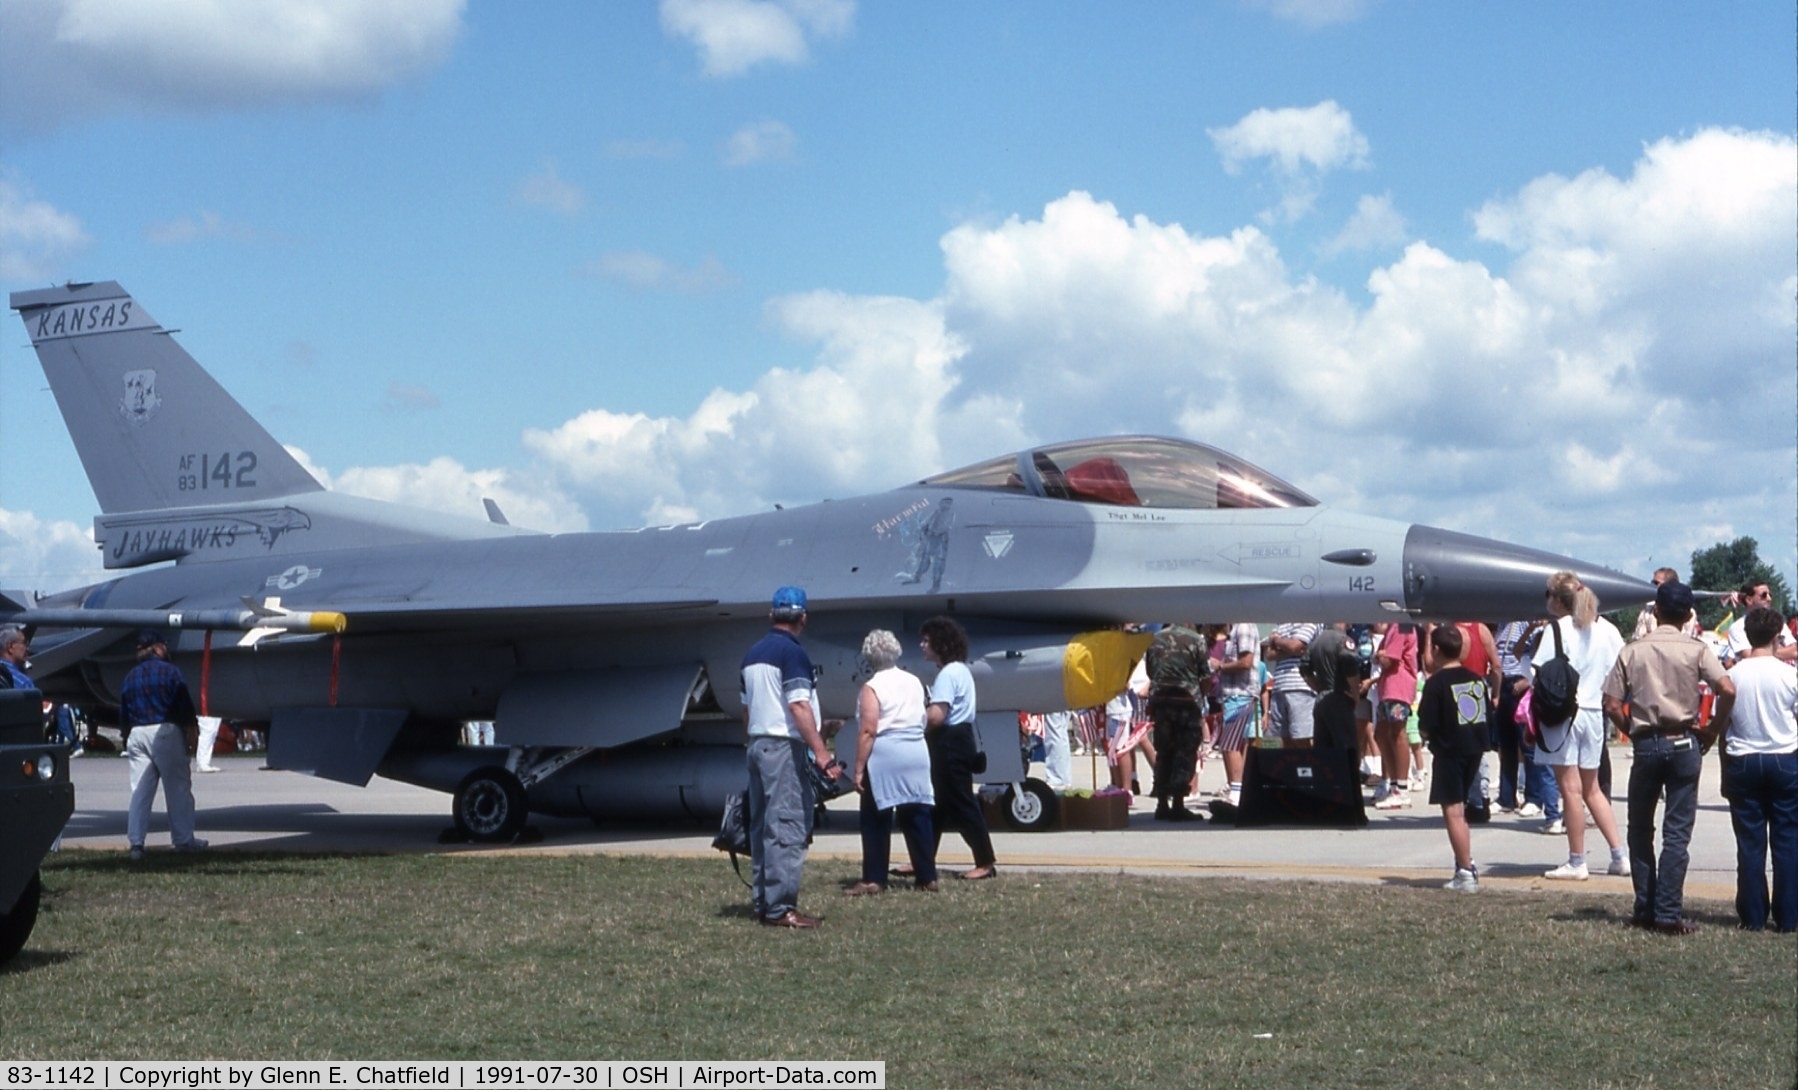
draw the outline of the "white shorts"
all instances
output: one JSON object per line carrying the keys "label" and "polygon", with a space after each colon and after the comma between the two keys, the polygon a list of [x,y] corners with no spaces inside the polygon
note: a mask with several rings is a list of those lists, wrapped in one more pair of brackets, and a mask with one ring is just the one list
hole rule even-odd
{"label": "white shorts", "polygon": [[1542,745],[1537,749],[1538,763],[1551,766],[1573,766],[1583,769],[1596,770],[1600,765],[1604,749],[1606,732],[1602,712],[1597,709],[1580,708],[1570,723],[1542,726]]}

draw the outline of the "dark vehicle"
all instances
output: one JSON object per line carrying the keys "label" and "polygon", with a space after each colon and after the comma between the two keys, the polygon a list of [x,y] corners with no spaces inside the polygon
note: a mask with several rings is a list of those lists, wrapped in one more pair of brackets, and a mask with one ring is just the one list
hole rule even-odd
{"label": "dark vehicle", "polygon": [[41,892],[39,865],[74,810],[74,791],[68,773],[69,747],[45,742],[40,691],[29,690],[0,690],[0,965],[22,950],[36,922]]}

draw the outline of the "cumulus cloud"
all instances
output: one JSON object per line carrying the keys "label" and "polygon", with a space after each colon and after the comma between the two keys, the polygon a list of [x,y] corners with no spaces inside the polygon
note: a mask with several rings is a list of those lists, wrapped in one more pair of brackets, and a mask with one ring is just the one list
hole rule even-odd
{"label": "cumulus cloud", "polygon": [[57,279],[67,260],[92,241],[78,218],[32,196],[26,188],[0,175],[0,280],[19,282],[38,282]]}
{"label": "cumulus cloud", "polygon": [[[966,347],[945,328],[939,304],[892,297],[854,297],[828,291],[778,299],[770,305],[770,318],[791,336],[818,346],[818,365],[808,371],[771,370],[747,391],[714,390],[687,417],[659,417],[601,409],[590,410],[554,429],[527,431],[524,445],[553,469],[588,506],[612,513],[601,525],[680,521],[865,490],[871,481],[893,484],[952,457],[978,457],[987,443],[1018,440],[1015,407],[949,403],[955,363]],[[969,441],[976,426],[988,429],[977,444]]]}
{"label": "cumulus cloud", "polygon": [[102,559],[88,527],[65,521],[45,520],[29,512],[11,511],[0,507],[0,573],[5,573],[7,589],[51,592],[98,582],[106,578]]}
{"label": "cumulus cloud", "polygon": [[797,137],[788,126],[776,120],[764,120],[743,127],[730,136],[724,145],[723,160],[726,165],[734,167],[746,166],[765,161],[791,159],[797,147]]}
{"label": "cumulus cloud", "polygon": [[1349,112],[1331,99],[1307,108],[1256,109],[1231,126],[1207,130],[1227,172],[1237,174],[1248,163],[1264,159],[1282,196],[1279,205],[1263,213],[1264,220],[1291,222],[1310,212],[1320,191],[1322,176],[1340,169],[1363,169],[1369,165],[1370,148],[1365,136],[1358,131]]}
{"label": "cumulus cloud", "polygon": [[699,50],[704,74],[714,77],[735,77],[762,63],[801,64],[809,58],[809,40],[842,37],[852,28],[855,11],[854,0],[661,0],[661,20],[665,33],[690,40]]}
{"label": "cumulus cloud", "polygon": [[544,208],[562,215],[573,216],[584,209],[586,201],[584,190],[560,177],[555,161],[545,160],[538,169],[520,182],[515,192],[516,199],[522,204]]}
{"label": "cumulus cloud", "polygon": [[553,482],[534,478],[527,473],[501,469],[469,469],[454,459],[440,456],[424,464],[350,468],[334,476],[318,471],[320,480],[340,492],[484,520],[488,517],[482,500],[492,498],[512,525],[548,532],[576,532],[588,529],[587,519]]}
{"label": "cumulus cloud", "polygon": [[737,284],[737,278],[714,256],[709,255],[691,267],[683,267],[657,255],[641,251],[618,251],[603,255],[587,267],[590,275],[623,283],[638,290],[669,291],[685,294],[700,294],[729,288]]}
{"label": "cumulus cloud", "polygon": [[41,0],[0,5],[0,122],[27,131],[42,131],[81,117],[125,111],[209,112],[323,98],[367,96],[430,71],[446,57],[460,29],[464,0],[386,0],[375,5],[357,0],[168,0],[152,4],[128,0]]}
{"label": "cumulus cloud", "polygon": [[[869,491],[1034,442],[1121,431],[1183,434],[1234,450],[1341,506],[1517,540],[1642,572],[1720,538],[1752,533],[1776,561],[1790,566],[1795,506],[1791,410],[1798,401],[1791,239],[1798,236],[1798,147],[1785,135],[1711,130],[1650,145],[1627,177],[1542,178],[1474,215],[1480,237],[1512,247],[1505,266],[1454,255],[1447,240],[1415,240],[1368,276],[1365,301],[1289,271],[1272,239],[1252,225],[1213,237],[1134,215],[1080,191],[1048,203],[1039,216],[955,227],[943,237],[945,287],[928,301],[821,292],[775,300],[768,315],[782,331],[817,348],[809,369],[770,371],[743,390],[712,390],[691,414],[654,417],[606,406],[526,436],[525,444],[600,526],[734,514],[785,501]],[[1395,222],[1389,203],[1374,197],[1359,220]]]}
{"label": "cumulus cloud", "polygon": [[1390,194],[1380,196],[1364,195],[1358,200],[1356,210],[1344,228],[1320,247],[1320,252],[1327,257],[1347,252],[1371,251],[1400,245],[1408,239],[1408,229],[1405,219],[1394,207]]}

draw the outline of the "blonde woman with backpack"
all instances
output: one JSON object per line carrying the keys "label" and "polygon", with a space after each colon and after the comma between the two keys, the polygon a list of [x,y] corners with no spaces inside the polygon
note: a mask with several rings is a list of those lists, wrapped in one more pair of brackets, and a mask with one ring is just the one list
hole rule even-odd
{"label": "blonde woman with backpack", "polygon": [[1547,605],[1560,636],[1546,631],[1538,642],[1532,665],[1539,670],[1557,655],[1557,644],[1578,674],[1577,711],[1569,721],[1540,723],[1542,742],[1537,755],[1553,768],[1563,802],[1563,819],[1569,847],[1568,861],[1544,873],[1547,879],[1584,881],[1590,876],[1585,854],[1586,811],[1612,851],[1606,873],[1629,876],[1630,862],[1608,798],[1600,787],[1598,773],[1607,739],[1602,688],[1625,643],[1613,623],[1599,616],[1599,598],[1571,572],[1561,571],[1550,576],[1547,583]]}

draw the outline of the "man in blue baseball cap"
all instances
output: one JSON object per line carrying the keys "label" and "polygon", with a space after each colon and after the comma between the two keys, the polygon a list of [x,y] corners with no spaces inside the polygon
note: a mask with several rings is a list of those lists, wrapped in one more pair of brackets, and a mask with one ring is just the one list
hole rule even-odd
{"label": "man in blue baseball cap", "polygon": [[807,621],[807,600],[803,588],[783,585],[773,596],[770,610],[771,630],[748,651],[741,666],[740,690],[748,733],[748,790],[746,800],[752,863],[753,906],[761,925],[810,930],[821,921],[797,911],[797,901],[814,806],[813,779],[801,765],[809,758],[828,774],[836,764],[822,737],[816,717],[813,664],[798,641]]}

